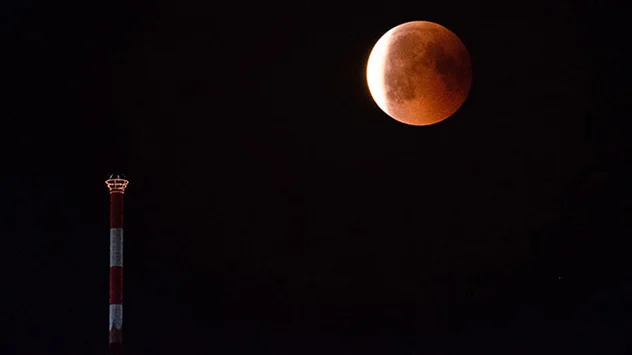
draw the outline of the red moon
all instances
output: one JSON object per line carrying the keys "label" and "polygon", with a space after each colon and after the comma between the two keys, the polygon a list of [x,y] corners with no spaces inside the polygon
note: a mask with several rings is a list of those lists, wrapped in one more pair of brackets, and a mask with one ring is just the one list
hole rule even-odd
{"label": "red moon", "polygon": [[438,24],[425,21],[413,21],[396,26],[384,34],[373,47],[367,63],[367,82],[371,95],[378,106],[393,119],[409,125],[422,126],[438,123],[454,114],[465,101],[471,88],[472,74],[470,56],[465,46],[453,32]]}

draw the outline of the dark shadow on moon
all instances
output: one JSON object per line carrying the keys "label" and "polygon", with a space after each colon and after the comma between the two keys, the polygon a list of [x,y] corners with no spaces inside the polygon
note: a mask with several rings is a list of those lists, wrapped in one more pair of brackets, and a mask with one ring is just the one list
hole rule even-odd
{"label": "dark shadow on moon", "polygon": [[388,99],[400,103],[417,98],[424,89],[419,86],[423,84],[420,78],[434,74],[438,74],[449,92],[462,94],[468,91],[468,85],[463,85],[469,80],[470,70],[465,66],[459,64],[468,62],[467,53],[458,53],[459,59],[446,51],[445,46],[435,40],[429,40],[425,38],[436,38],[440,39],[443,37],[439,31],[429,30],[423,32],[419,30],[414,30],[403,34],[394,34],[390,45],[392,53],[397,53],[396,57],[405,58],[415,58],[409,61],[402,60],[388,62],[384,72]]}
{"label": "dark shadow on moon", "polygon": [[428,56],[435,59],[434,64],[434,68],[437,73],[439,73],[447,89],[452,93],[458,92],[462,85],[460,85],[466,77],[461,69],[461,67],[458,60],[446,52],[443,46],[439,45],[435,41],[427,43],[425,50]]}

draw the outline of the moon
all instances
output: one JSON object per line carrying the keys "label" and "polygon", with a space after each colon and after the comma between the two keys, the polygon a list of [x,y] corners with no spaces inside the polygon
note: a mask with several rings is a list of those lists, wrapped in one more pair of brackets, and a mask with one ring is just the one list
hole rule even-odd
{"label": "moon", "polygon": [[366,73],[367,83],[372,97],[381,110],[397,121],[414,126],[423,126],[435,124],[451,116],[462,106],[468,95],[471,87],[472,75],[470,56],[465,46],[453,32],[438,24],[426,21],[413,21],[396,26],[384,34],[375,44],[369,56]]}

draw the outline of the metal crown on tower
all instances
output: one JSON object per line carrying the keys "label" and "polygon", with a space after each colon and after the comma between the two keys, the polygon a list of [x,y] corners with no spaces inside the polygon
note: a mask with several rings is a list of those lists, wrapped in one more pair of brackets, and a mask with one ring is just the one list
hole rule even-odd
{"label": "metal crown on tower", "polygon": [[111,193],[124,193],[125,189],[129,183],[129,182],[123,174],[110,174],[109,178],[106,180],[106,184],[109,189]]}

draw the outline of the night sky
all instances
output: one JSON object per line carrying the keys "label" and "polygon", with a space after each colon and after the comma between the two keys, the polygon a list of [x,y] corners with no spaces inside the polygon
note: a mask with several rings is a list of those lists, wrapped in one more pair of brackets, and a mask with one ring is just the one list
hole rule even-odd
{"label": "night sky", "polygon": [[[549,1],[463,1],[347,3],[297,2],[288,4],[194,1],[43,1],[11,0],[1,5],[3,113],[0,122],[3,169],[1,178],[3,263],[3,336],[16,354],[105,354],[108,339],[109,197],[104,182],[110,172],[124,172],[131,182],[126,194],[125,237],[124,341],[130,354],[550,354],[623,354],[632,326],[630,262],[632,153],[627,9],[602,3]],[[473,84],[468,100],[454,116],[431,127],[406,126],[386,116],[372,100],[365,81],[365,66],[372,46],[389,28],[414,19],[442,23],[460,37],[472,56]]]}

